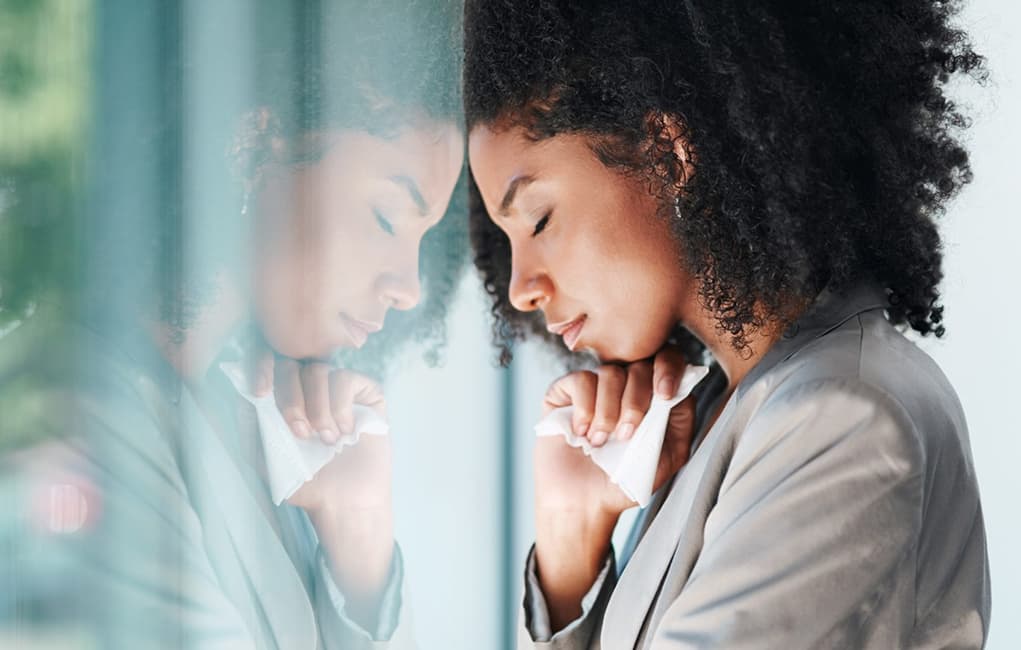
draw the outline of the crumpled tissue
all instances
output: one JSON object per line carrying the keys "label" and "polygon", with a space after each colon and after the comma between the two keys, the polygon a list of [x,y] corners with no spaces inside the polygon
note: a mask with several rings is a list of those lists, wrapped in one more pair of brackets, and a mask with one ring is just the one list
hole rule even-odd
{"label": "crumpled tissue", "polygon": [[312,479],[321,468],[347,447],[355,445],[363,434],[384,435],[389,434],[389,426],[386,420],[372,408],[357,404],[353,406],[354,424],[353,433],[344,434],[333,444],[324,443],[317,435],[304,440],[294,435],[276,404],[273,393],[258,398],[250,391],[244,371],[240,363],[221,363],[220,367],[242,397],[254,406],[266,461],[270,491],[274,503],[278,505],[295,493],[304,483]]}
{"label": "crumpled tissue", "polygon": [[562,435],[570,446],[580,448],[623,490],[625,494],[643,508],[651,499],[656,472],[667,426],[670,410],[690,395],[695,386],[708,374],[709,368],[702,366],[688,366],[683,374],[675,395],[669,399],[654,397],[646,414],[630,439],[625,441],[612,439],[599,447],[593,447],[588,438],[575,435],[571,426],[573,407],[569,406],[555,409],[546,415],[534,428],[538,437]]}

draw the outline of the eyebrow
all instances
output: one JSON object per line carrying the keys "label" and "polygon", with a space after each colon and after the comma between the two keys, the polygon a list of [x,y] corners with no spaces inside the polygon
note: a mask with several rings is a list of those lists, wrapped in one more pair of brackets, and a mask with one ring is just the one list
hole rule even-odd
{"label": "eyebrow", "polygon": [[420,216],[427,216],[429,213],[429,207],[422,194],[416,182],[412,178],[402,175],[391,176],[389,180],[405,188],[416,206]]}
{"label": "eyebrow", "polygon": [[507,216],[509,209],[515,198],[516,193],[520,187],[527,185],[533,182],[535,178],[529,175],[521,175],[514,178],[510,183],[501,201],[498,213],[502,216]]}

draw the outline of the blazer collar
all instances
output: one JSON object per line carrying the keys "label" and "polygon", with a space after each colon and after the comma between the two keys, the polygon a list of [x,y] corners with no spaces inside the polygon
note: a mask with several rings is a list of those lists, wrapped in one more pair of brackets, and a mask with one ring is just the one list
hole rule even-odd
{"label": "blazer collar", "polygon": [[[222,532],[226,532],[229,544],[216,543],[210,550],[213,565],[221,554],[234,555],[248,577],[246,593],[228,593],[244,612],[258,616],[260,610],[275,638],[277,647],[317,647],[317,631],[312,606],[298,571],[243,475],[243,470],[217,433],[209,426],[189,390],[184,388],[179,406],[181,417],[181,469],[189,488],[194,506],[203,524],[217,530],[207,532],[210,539],[223,539]],[[250,598],[259,603],[258,609],[242,606]]]}
{"label": "blazer collar", "polygon": [[260,639],[264,630],[272,634],[275,648],[317,648],[318,631],[312,605],[299,572],[245,476],[246,468],[210,425],[191,392],[142,330],[126,327],[104,334],[91,323],[77,322],[74,335],[83,349],[108,355],[115,360],[161,429],[165,431],[187,491],[190,504],[202,527],[203,542],[221,589],[246,621],[254,638]]}
{"label": "blazer collar", "polygon": [[698,493],[705,489],[700,477],[724,472],[729,453],[726,447],[733,442],[731,438],[718,435],[722,429],[741,424],[732,422],[741,398],[756,381],[771,368],[795,355],[807,345],[861,313],[884,308],[888,303],[884,290],[873,284],[862,283],[843,291],[824,289],[804,313],[743,380],[728,401],[713,427],[715,434],[705,434],[688,463],[674,479],[657,516],[650,522],[620,577],[609,602],[601,633],[602,647],[631,647],[637,643],[644,625],[653,610],[660,586],[675,556],[681,550],[684,561],[693,562],[701,546],[702,529],[690,529],[685,523],[689,516],[703,520],[709,513],[692,511],[711,507],[711,500]]}
{"label": "blazer collar", "polygon": [[[660,588],[678,548],[693,549],[701,547],[702,529],[686,525],[689,517],[697,520],[707,513],[693,511],[708,507],[708,501],[699,494],[704,488],[701,476],[722,471],[721,464],[726,455],[715,448],[730,443],[719,435],[707,439],[695,452],[683,469],[675,476],[658,513],[648,525],[611,594],[600,634],[602,648],[636,647],[649,616],[653,612]],[[713,428],[725,427],[733,414],[735,401],[730,399]]]}
{"label": "blazer collar", "polygon": [[742,380],[736,390],[736,396],[739,400],[757,380],[776,365],[791,358],[811,342],[838,328],[846,322],[862,313],[886,308],[889,304],[885,289],[876,283],[863,281],[843,289],[824,288],[796,322],[787,328],[781,339],[774,344],[762,359]]}

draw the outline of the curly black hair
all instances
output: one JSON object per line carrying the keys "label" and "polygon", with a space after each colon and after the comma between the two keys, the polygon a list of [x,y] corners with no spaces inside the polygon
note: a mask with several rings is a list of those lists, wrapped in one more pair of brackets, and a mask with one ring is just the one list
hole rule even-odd
{"label": "curly black hair", "polygon": [[[541,0],[506,2],[468,0],[465,10],[464,94],[468,129],[483,123],[496,128],[523,127],[534,140],[569,132],[589,136],[594,152],[607,166],[647,181],[680,244],[682,262],[701,283],[701,299],[738,350],[747,349],[747,335],[759,328],[787,326],[823,287],[838,289],[867,278],[886,288],[890,321],[924,334],[943,335],[943,308],[939,301],[942,253],[935,219],[971,176],[968,155],[959,138],[969,121],[947,96],[946,84],[956,72],[984,82],[984,61],[953,21],[960,7],[953,1],[906,0],[882,2],[684,0],[591,1]],[[507,300],[511,254],[506,236],[490,221],[471,182],[470,228],[476,264],[493,304],[494,336],[506,363],[511,342],[528,334],[543,334],[534,314],[517,313]],[[698,346],[691,335],[679,330],[676,335],[696,355]],[[690,163],[689,174],[673,149],[676,141]]]}

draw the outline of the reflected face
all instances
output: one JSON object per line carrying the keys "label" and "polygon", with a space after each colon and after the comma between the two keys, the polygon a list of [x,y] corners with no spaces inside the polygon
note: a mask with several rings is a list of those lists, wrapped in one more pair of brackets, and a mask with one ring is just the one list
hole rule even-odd
{"label": "reflected face", "polygon": [[438,223],[446,210],[463,161],[463,136],[453,124],[404,129],[398,138],[381,138],[358,130],[334,133],[322,158],[309,164],[270,166],[258,192],[251,199],[255,217],[253,254],[252,301],[256,319],[269,345],[280,354],[295,358],[324,358],[341,348],[360,347],[371,333],[381,328],[389,308],[407,310],[420,300],[419,245],[426,231]]}
{"label": "reflected face", "polygon": [[573,350],[588,349],[603,361],[631,361],[650,357],[664,344],[672,328],[681,320],[682,305],[687,303],[694,285],[681,268],[679,249],[666,222],[657,216],[657,200],[643,183],[606,167],[593,153],[585,136],[559,135],[536,142],[527,138],[522,128],[493,129],[484,125],[475,127],[468,138],[471,170],[491,219],[508,236],[513,254],[509,298],[514,307],[523,311],[542,309],[549,329],[563,338],[564,345]]}

